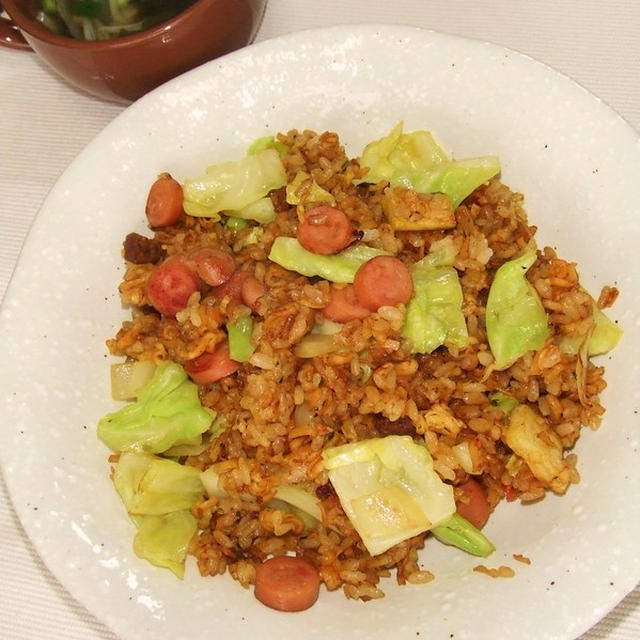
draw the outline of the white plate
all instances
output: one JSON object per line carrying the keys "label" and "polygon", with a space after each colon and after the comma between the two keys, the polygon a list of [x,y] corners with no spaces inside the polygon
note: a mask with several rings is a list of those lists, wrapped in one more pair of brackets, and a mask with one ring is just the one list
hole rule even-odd
{"label": "white plate", "polygon": [[[524,56],[496,46],[405,27],[368,25],[330,28],[266,41],[208,64],[165,85],[126,110],[79,155],[52,190],[33,227],[3,305],[0,326],[0,388],[4,397],[0,449],[8,487],[22,523],[47,565],[73,595],[124,639],[209,639],[230,633],[262,638],[303,637],[309,640],[350,637],[383,638],[574,638],[590,627],[636,585],[640,576],[637,542],[640,538],[638,439],[638,346],[640,151],[637,135],[616,114],[567,78]],[[116,290],[122,274],[120,246],[127,231],[145,231],[143,207],[149,183],[162,170],[184,179],[211,163],[239,157],[255,137],[296,127],[339,131],[350,155],[359,153],[364,143],[387,132],[401,118],[408,129],[428,128],[455,157],[496,153],[501,157],[504,182],[525,193],[531,222],[540,226],[539,241],[556,246],[562,256],[578,262],[583,282],[596,296],[603,284],[617,284],[622,294],[612,313],[627,329],[621,346],[606,360],[609,386],[602,398],[609,410],[599,433],[586,432],[578,444],[582,482],[561,499],[550,497],[535,506],[501,505],[485,530],[499,549],[486,565],[509,565],[517,571],[513,579],[493,579],[471,571],[477,560],[443,545],[429,544],[421,560],[437,577],[428,585],[398,588],[389,580],[386,599],[365,603],[346,600],[341,593],[324,593],[311,611],[290,615],[268,610],[227,576],[203,579],[191,563],[184,583],[138,560],[131,550],[132,530],[108,477],[107,451],[95,436],[95,422],[111,408],[105,339],[114,334],[124,316]],[[513,553],[528,555],[531,565],[515,562]]]}

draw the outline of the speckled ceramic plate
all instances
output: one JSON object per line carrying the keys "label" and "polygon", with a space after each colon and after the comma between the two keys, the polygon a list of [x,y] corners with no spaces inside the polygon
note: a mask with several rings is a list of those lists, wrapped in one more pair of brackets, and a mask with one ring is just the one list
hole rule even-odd
{"label": "speckled ceramic plate", "polygon": [[[638,432],[639,259],[640,147],[636,133],[612,111],[567,78],[530,59],[497,46],[404,27],[368,25],[331,28],[263,42],[202,67],[158,89],[126,110],[77,157],[51,192],[34,225],[4,303],[0,323],[2,419],[0,458],[15,507],[38,552],[69,592],[125,640],[226,637],[368,638],[571,639],[590,627],[636,585],[640,575],[637,542],[640,538]],[[619,348],[605,360],[609,385],[602,397],[608,411],[599,432],[586,432],[577,447],[582,482],[562,498],[550,497],[536,505],[502,504],[485,530],[498,550],[485,564],[515,568],[513,579],[492,579],[471,570],[478,560],[443,545],[428,545],[420,561],[437,576],[429,585],[398,587],[389,579],[386,599],[365,603],[346,600],[341,593],[323,593],[313,609],[294,615],[268,610],[227,576],[203,579],[190,563],[184,583],[136,558],[131,549],[132,528],[108,477],[107,451],[95,436],[95,422],[111,408],[105,339],[113,334],[124,316],[116,290],[123,271],[119,249],[127,231],[145,231],[143,209],[147,188],[155,175],[164,170],[182,178],[200,171],[204,165],[240,156],[255,137],[295,127],[339,131],[349,153],[358,154],[365,142],[384,134],[401,118],[409,129],[428,128],[454,157],[497,153],[501,157],[504,182],[525,193],[530,220],[540,228],[539,241],[556,247],[562,256],[578,262],[584,285],[597,295],[603,284],[616,284],[622,293],[612,313],[627,330]],[[514,561],[513,553],[531,558],[530,566]]]}

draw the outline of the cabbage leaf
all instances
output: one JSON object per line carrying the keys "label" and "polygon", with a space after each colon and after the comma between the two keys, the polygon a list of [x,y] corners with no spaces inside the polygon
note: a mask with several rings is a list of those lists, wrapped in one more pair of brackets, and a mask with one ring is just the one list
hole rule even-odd
{"label": "cabbage leaf", "polygon": [[431,133],[427,131],[417,131],[410,133],[403,133],[403,123],[399,122],[388,135],[366,145],[360,157],[360,166],[369,168],[363,182],[376,183],[384,180],[391,182],[397,174],[418,172],[427,170],[438,164],[449,161],[448,156],[435,141]]}
{"label": "cabbage leaf", "polygon": [[414,288],[414,294],[407,306],[402,335],[410,342],[413,353],[430,353],[444,343],[460,348],[466,347],[469,341],[465,318],[462,311],[463,295],[457,271],[450,265],[454,257],[443,252],[432,252],[410,267],[410,271]]}
{"label": "cabbage leaf", "polygon": [[143,453],[123,453],[114,467],[113,482],[129,514],[134,515],[159,515],[188,508],[198,500],[204,491],[200,470],[174,461]]}
{"label": "cabbage leaf", "polygon": [[267,149],[275,149],[281,158],[285,156],[289,149],[288,145],[280,141],[273,136],[265,136],[255,139],[247,149],[247,155],[255,155]]}
{"label": "cabbage leaf", "polygon": [[189,509],[204,495],[204,487],[200,479],[201,473],[197,468],[187,466],[149,454],[124,452],[114,466],[112,477],[116,489],[137,529],[133,543],[134,553],[157,566],[168,568],[181,578],[184,574],[184,566],[188,545],[197,529],[197,522]]}
{"label": "cabbage leaf", "polygon": [[500,163],[497,156],[481,156],[459,160],[454,160],[437,165],[428,170],[420,172],[416,171],[396,173],[390,183],[392,187],[404,186],[421,193],[445,193],[450,199],[453,207],[455,208],[478,187],[500,173]]}
{"label": "cabbage leaf", "polygon": [[233,218],[236,220],[252,220],[262,224],[266,224],[274,220],[277,215],[271,198],[266,196],[255,201],[240,209],[223,212],[228,216],[227,221]]}
{"label": "cabbage leaf", "polygon": [[[588,339],[587,348],[587,355],[591,357],[604,354],[616,347],[622,336],[623,330],[612,320],[596,305],[594,300],[593,305],[593,318],[594,324],[592,332]],[[559,345],[562,351],[570,355],[576,355],[579,351],[585,336],[564,335],[559,340]]]}
{"label": "cabbage leaf", "polygon": [[335,205],[335,199],[333,195],[318,185],[311,175],[303,171],[298,171],[292,181],[286,186],[286,202],[291,205],[299,205],[297,204],[309,205],[323,203]]}
{"label": "cabbage leaf", "polygon": [[378,255],[387,255],[385,251],[360,244],[350,247],[345,250],[333,255],[326,255],[316,254],[306,250],[295,237],[278,236],[274,241],[268,257],[272,261],[287,269],[308,277],[318,276],[335,283],[352,283],[356,272],[363,263]]}
{"label": "cabbage leaf", "polygon": [[489,291],[486,307],[486,324],[488,341],[495,360],[494,369],[503,370],[509,367],[519,358],[529,351],[540,349],[550,335],[545,309],[534,287],[526,278],[526,273],[536,260],[537,255],[535,249],[530,249],[519,257],[505,263],[497,270]]}
{"label": "cabbage leaf", "polygon": [[456,510],[452,487],[442,481],[433,468],[433,461],[425,446],[418,444],[409,436],[389,436],[382,438],[370,439],[326,449],[322,452],[323,463],[344,510],[371,555],[377,555],[402,541],[446,522]]}
{"label": "cabbage leaf", "polygon": [[247,362],[253,353],[255,348],[251,341],[253,330],[253,321],[251,316],[243,316],[234,322],[228,322],[226,325],[228,335],[229,351],[231,359],[238,362]]}
{"label": "cabbage leaf", "polygon": [[114,451],[132,451],[154,453],[160,453],[177,444],[192,443],[210,428],[214,416],[200,403],[197,386],[189,380],[183,368],[176,363],[165,361],[157,366],[152,378],[140,392],[136,402],[130,403],[113,413],[109,413],[99,421],[97,429],[98,437]]}
{"label": "cabbage leaf", "polygon": [[220,219],[219,213],[223,211],[241,211],[256,201],[264,197],[272,190],[286,185],[287,176],[278,151],[273,148],[267,148],[254,154],[248,155],[238,161],[224,163],[208,167],[203,175],[185,181],[183,185],[183,206],[187,214],[198,217],[209,217],[216,220]]}
{"label": "cabbage leaf", "polygon": [[133,549],[137,556],[148,561],[156,566],[170,569],[180,579],[184,578],[185,562],[189,543],[197,530],[197,520],[187,509],[157,516],[132,516],[133,520],[138,529],[133,541]]}
{"label": "cabbage leaf", "polygon": [[392,187],[403,187],[412,189],[420,193],[443,193],[450,197],[454,209],[478,187],[500,173],[500,162],[496,156],[484,156],[459,160],[451,160],[434,139],[429,131],[416,131],[409,133],[403,133],[403,123],[399,122],[387,136],[367,144],[359,159],[361,167],[367,167],[368,171],[364,178],[357,182],[376,183],[386,179]]}

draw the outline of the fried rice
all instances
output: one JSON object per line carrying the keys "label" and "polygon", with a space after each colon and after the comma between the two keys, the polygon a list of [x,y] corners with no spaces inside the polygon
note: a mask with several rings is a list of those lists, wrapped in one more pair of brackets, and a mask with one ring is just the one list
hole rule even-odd
{"label": "fried rice", "polygon": [[[408,434],[426,445],[440,479],[456,487],[472,476],[483,485],[492,508],[502,500],[537,501],[549,491],[561,494],[579,480],[573,448],[583,427],[598,428],[604,411],[598,396],[606,386],[601,368],[579,354],[569,355],[558,348],[558,336],[586,335],[593,320],[593,300],[580,286],[576,265],[562,259],[549,246],[538,251],[537,260],[527,274],[547,313],[551,336],[540,350],[526,354],[504,371],[493,370],[485,323],[486,298],[496,270],[531,244],[537,229],[529,224],[521,196],[495,178],[478,188],[455,210],[455,227],[444,231],[396,231],[390,226],[381,206],[386,183],[355,185],[366,171],[347,156],[336,132],[291,131],[277,137],[289,147],[283,162],[290,181],[302,169],[335,198],[336,206],[347,214],[368,245],[393,253],[408,265],[422,259],[435,242],[448,238],[455,249],[455,263],[464,296],[462,308],[469,335],[468,347],[441,346],[429,354],[412,354],[401,334],[406,305],[382,307],[364,319],[349,320],[335,337],[340,349],[307,359],[295,356],[294,349],[309,332],[329,298],[329,282],[284,269],[267,258],[277,236],[294,236],[303,210],[287,204],[283,188],[270,194],[277,216],[256,235],[252,227],[235,231],[207,218],[184,216],[174,225],[154,231],[154,238],[168,256],[207,246],[232,251],[239,268],[252,272],[268,291],[256,304],[253,356],[232,375],[199,388],[201,403],[223,417],[225,428],[208,442],[201,453],[184,458],[183,463],[203,470],[214,467],[226,497],[205,497],[192,508],[199,528],[188,549],[204,577],[228,572],[245,588],[255,582],[256,566],[271,555],[295,553],[315,565],[327,590],[341,589],[348,598],[367,600],[382,597],[381,578],[394,576],[398,584],[428,582],[435,577],[419,564],[419,552],[434,542],[428,532],[409,538],[379,555],[371,556],[341,506],[320,456],[327,447],[393,434]],[[247,313],[246,307],[234,299],[194,294],[185,310],[172,317],[158,314],[150,305],[145,287],[154,265],[128,263],[119,294],[133,313],[107,345],[111,354],[135,360],[172,361],[181,364],[215,348],[225,337],[225,324]],[[506,416],[491,398],[496,391],[505,392],[543,417],[562,447],[562,473],[552,481],[541,479],[505,443]],[[323,521],[314,529],[273,501],[276,488],[284,482],[301,486],[320,500]],[[615,298],[608,289],[600,300]]]}

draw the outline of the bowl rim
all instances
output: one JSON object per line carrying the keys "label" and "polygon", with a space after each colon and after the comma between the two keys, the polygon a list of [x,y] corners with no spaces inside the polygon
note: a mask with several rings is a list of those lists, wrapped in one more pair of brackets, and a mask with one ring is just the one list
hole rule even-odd
{"label": "bowl rim", "polygon": [[198,20],[207,9],[217,4],[222,4],[224,0],[196,0],[189,6],[171,18],[147,29],[133,34],[105,40],[83,40],[56,34],[40,24],[24,7],[24,3],[17,0],[2,0],[2,6],[10,18],[22,32],[41,43],[65,49],[75,49],[89,51],[108,51],[133,47],[156,39],[179,27],[183,23],[193,19]]}

